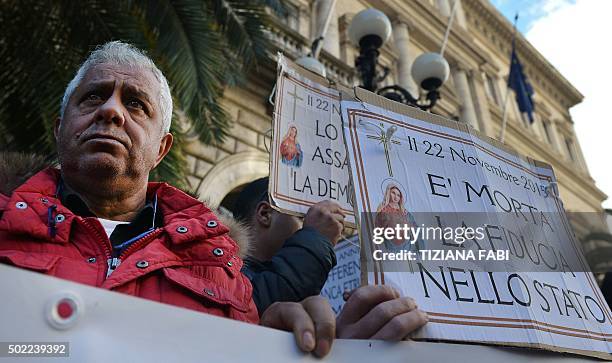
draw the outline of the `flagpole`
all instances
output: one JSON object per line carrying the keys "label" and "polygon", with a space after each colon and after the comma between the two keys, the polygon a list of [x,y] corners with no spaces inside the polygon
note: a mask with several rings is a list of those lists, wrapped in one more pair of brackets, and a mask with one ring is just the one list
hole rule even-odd
{"label": "flagpole", "polygon": [[334,9],[336,5],[337,0],[331,0],[331,5],[329,9],[328,13],[320,33],[315,39],[315,41],[320,38],[320,41],[315,45],[315,49],[312,50],[312,56],[317,59],[323,46],[322,42],[325,36],[330,23],[332,17],[335,13]]}
{"label": "flagpole", "polygon": [[441,47],[440,54],[442,56],[444,55],[445,49],[447,44],[450,31],[453,22],[454,16],[458,7],[458,4],[460,0],[455,0],[454,4],[453,2],[453,7],[449,16],[449,19]]}
{"label": "flagpole", "polygon": [[[506,92],[504,97],[503,106],[503,110],[502,123],[500,137],[500,142],[504,143],[505,137],[505,133],[507,124],[508,110],[507,103],[508,105],[508,99],[510,92],[510,83],[508,79],[507,83]],[[518,13],[516,13],[514,20],[512,40],[512,46],[514,51],[516,33],[516,26],[518,18]]]}
{"label": "flagpole", "polygon": [[504,143],[505,137],[505,133],[507,122],[507,116],[508,112],[507,103],[510,92],[510,88],[508,84],[507,86],[506,91],[504,98],[503,105],[503,111],[502,122],[500,138],[500,142]]}

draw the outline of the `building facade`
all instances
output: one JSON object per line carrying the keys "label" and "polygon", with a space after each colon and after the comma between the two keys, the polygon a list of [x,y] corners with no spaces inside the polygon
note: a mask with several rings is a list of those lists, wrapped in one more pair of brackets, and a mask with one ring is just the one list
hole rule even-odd
{"label": "building facade", "polygon": [[[371,6],[382,11],[392,20],[392,38],[381,47],[380,63],[391,70],[381,86],[399,84],[415,95],[419,91],[410,74],[412,61],[422,53],[439,51],[455,0],[283,0],[288,12],[283,16],[275,16],[269,33],[273,46],[269,53],[273,56],[278,50],[293,59],[306,55],[314,38],[330,12],[331,16],[319,59],[326,67],[328,77],[350,86],[359,84],[354,65],[359,50],[348,40],[347,28],[354,14]],[[569,111],[571,107],[581,102],[583,97],[522,35],[516,34],[517,52],[535,92],[535,122],[531,125],[518,109],[511,93],[508,98],[508,119],[505,142],[522,154],[552,164],[558,179],[560,195],[568,212],[582,212],[572,217],[578,235],[584,243],[587,255],[602,246],[600,241],[588,240],[591,233],[600,231],[603,220],[602,202],[607,198],[596,186],[588,171]],[[501,127],[513,32],[513,26],[486,0],[464,0],[458,4],[444,56],[451,66],[451,76],[440,90],[441,99],[431,111],[445,117],[468,123],[490,137],[499,138]],[[190,172],[189,181],[193,190],[213,204],[230,205],[237,191],[248,182],[268,174],[272,107],[269,102],[276,75],[276,62],[272,58],[268,64],[261,64],[243,86],[226,90],[223,104],[233,120],[230,135],[223,144],[212,146],[203,145],[194,138],[187,148]],[[585,212],[601,217],[585,218]]]}

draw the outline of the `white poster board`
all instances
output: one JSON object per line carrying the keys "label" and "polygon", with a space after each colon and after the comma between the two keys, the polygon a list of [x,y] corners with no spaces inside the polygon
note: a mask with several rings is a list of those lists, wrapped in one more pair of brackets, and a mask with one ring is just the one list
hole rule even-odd
{"label": "white poster board", "polygon": [[[607,358],[612,358],[612,315],[588,267],[567,220],[560,199],[555,196],[556,181],[552,168],[546,164],[522,157],[506,147],[464,125],[390,101],[361,89],[343,92],[342,111],[356,197],[356,210],[360,213],[362,246],[368,261],[367,283],[393,285],[404,296],[411,296],[430,317],[429,324],[419,332],[418,338],[538,347],[552,350],[567,351]],[[410,226],[425,231],[427,227],[457,226],[479,228],[481,234],[458,245],[452,235],[412,238],[395,229],[383,237],[382,233],[396,225]]]}
{"label": "white poster board", "polygon": [[320,201],[331,200],[339,203],[346,216],[345,221],[350,225],[354,225],[354,220],[348,163],[342,129],[339,92],[331,86],[327,80],[295,65],[279,54],[278,71],[273,122],[273,137],[270,158],[270,173],[269,194],[274,206],[282,211],[294,214],[305,214],[310,206]]}

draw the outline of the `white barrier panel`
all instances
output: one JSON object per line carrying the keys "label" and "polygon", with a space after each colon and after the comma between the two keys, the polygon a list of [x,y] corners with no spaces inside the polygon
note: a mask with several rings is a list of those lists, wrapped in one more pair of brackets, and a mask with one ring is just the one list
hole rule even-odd
{"label": "white barrier panel", "polygon": [[[312,356],[301,353],[294,343],[292,334],[195,312],[71,282],[7,266],[0,264],[0,287],[2,303],[0,311],[0,346],[7,346],[1,342],[21,343],[34,342],[68,342],[68,358],[36,358],[23,354],[18,358],[0,358],[0,362],[7,361],[30,362],[197,362],[322,362]],[[413,361],[442,362],[470,362],[474,361],[502,363],[509,362],[587,362],[592,360],[579,357],[526,349],[420,342],[391,343],[362,340],[336,340],[330,355],[323,360],[329,362],[383,362],[387,363]],[[55,309],[55,303],[63,298],[75,303],[71,307],[72,316],[64,320],[49,312]],[[0,356],[7,357],[4,350]]]}

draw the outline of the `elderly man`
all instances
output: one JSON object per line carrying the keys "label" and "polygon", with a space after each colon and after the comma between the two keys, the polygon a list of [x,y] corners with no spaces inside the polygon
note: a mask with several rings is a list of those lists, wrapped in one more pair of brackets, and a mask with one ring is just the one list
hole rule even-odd
{"label": "elderly man", "polygon": [[172,100],[167,80],[152,61],[135,48],[120,42],[110,42],[94,51],[83,64],[67,87],[61,105],[61,112],[54,129],[61,169],[48,168],[38,173],[14,190],[1,206],[2,216],[0,223],[0,260],[10,264],[82,283],[212,314],[250,322],[259,321],[252,301],[250,285],[240,272],[242,262],[237,256],[239,247],[227,235],[228,230],[206,206],[182,192],[164,183],[147,183],[150,171],[159,164],[170,149],[173,139],[169,131],[172,112]]}
{"label": "elderly man", "polygon": [[[167,81],[152,61],[138,50],[123,42],[109,42],[91,53],[65,91],[55,129],[60,169],[46,168],[14,189],[0,196],[0,262],[74,281],[198,311],[254,323],[259,321],[249,281],[240,271],[242,267],[238,245],[228,236],[228,229],[203,203],[164,183],[148,183],[149,174],[170,150],[173,138],[169,131],[172,112],[172,101]],[[329,306],[319,297],[310,297],[299,303],[275,303],[261,316],[261,324],[294,332],[299,348],[321,356],[327,353],[336,334],[335,320]],[[350,336],[367,312],[358,309],[343,324],[344,336]],[[362,290],[360,300],[380,294]],[[413,319],[411,329],[424,323]]]}

